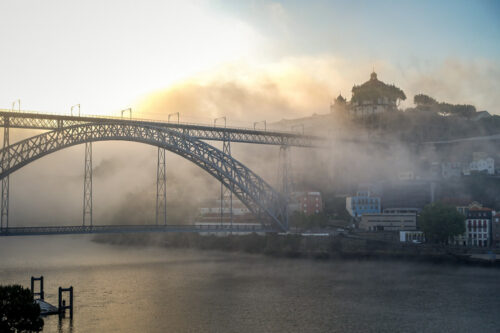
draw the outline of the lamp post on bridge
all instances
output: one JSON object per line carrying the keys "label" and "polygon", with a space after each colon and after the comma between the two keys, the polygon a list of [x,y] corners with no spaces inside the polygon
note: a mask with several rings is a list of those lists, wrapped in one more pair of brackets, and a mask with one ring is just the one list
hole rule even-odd
{"label": "lamp post on bridge", "polygon": [[226,116],[222,116],[224,117],[215,118],[214,121],[214,127],[218,126],[217,125],[217,121],[220,120],[224,120],[224,128],[228,127],[227,126],[227,121]]}
{"label": "lamp post on bridge", "polygon": [[130,119],[132,119],[132,108],[128,108],[121,111],[121,118],[123,118],[123,114],[128,111],[129,113]]}
{"label": "lamp post on bridge", "polygon": [[168,115],[168,122],[170,122],[170,118],[171,116],[175,116],[176,114],[177,118],[177,122],[179,125],[180,121],[180,113],[178,112],[174,113],[172,113]]}
{"label": "lamp post on bridge", "polygon": [[20,104],[21,105],[20,99],[15,100],[12,104],[12,112],[14,112],[14,109],[17,102],[18,105],[18,112],[21,112]]}
{"label": "lamp post on bridge", "polygon": [[266,120],[262,120],[264,121],[260,121],[254,122],[254,130],[256,130],[257,123],[258,124],[263,124],[264,126],[264,131],[268,130],[267,129],[267,127]]}
{"label": "lamp post on bridge", "polygon": [[80,104],[76,104],[76,105],[71,106],[71,111],[70,109],[71,115],[72,117],[73,115],[73,109],[77,107],[78,107],[78,115],[80,118]]}

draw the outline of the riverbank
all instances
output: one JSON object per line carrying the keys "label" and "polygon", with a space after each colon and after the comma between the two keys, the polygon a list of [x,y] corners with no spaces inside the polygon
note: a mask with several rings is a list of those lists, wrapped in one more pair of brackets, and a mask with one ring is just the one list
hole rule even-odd
{"label": "riverbank", "polygon": [[390,260],[413,261],[454,264],[459,265],[474,265],[490,267],[500,267],[500,262],[486,259],[473,258],[462,250],[452,249],[447,247],[424,244],[398,243],[352,237],[340,235],[335,237],[304,236],[297,234],[280,235],[276,234],[259,235],[255,234],[243,235],[231,235],[224,237],[208,235],[189,234],[143,234],[97,235],[93,238],[93,242],[115,245],[140,246],[157,246],[167,248],[187,248],[203,250],[214,250],[230,252],[239,252],[277,257],[296,258],[306,258],[324,260]]}

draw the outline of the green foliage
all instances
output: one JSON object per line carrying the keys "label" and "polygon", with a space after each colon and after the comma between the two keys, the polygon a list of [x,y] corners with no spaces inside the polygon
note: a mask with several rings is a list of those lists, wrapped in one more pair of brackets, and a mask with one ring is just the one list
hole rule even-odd
{"label": "green foliage", "polygon": [[444,114],[447,115],[456,115],[465,117],[469,117],[475,114],[476,112],[476,108],[472,105],[468,105],[464,104],[464,105],[459,104],[455,105],[447,103],[439,103],[438,108],[439,108],[439,112]]}
{"label": "green foliage", "polygon": [[427,95],[422,94],[418,94],[414,96],[414,102],[417,106],[416,110],[432,111],[446,116],[453,115],[459,116],[463,117],[468,118],[472,116],[476,113],[476,109],[473,105],[461,104],[452,104],[443,102],[439,103],[433,98]]}
{"label": "green foliage", "polygon": [[43,319],[40,318],[40,306],[34,302],[33,297],[30,290],[18,285],[8,285],[6,286],[0,286],[0,332],[38,332],[42,330],[44,324]]}
{"label": "green foliage", "polygon": [[416,104],[418,106],[425,105],[423,106],[433,105],[437,104],[437,101],[433,98],[429,96],[422,94],[418,94],[414,96],[414,104]]}
{"label": "green foliage", "polygon": [[447,243],[450,238],[464,233],[465,231],[465,217],[457,211],[455,207],[441,203],[436,203],[425,206],[418,218],[418,223],[419,227],[425,234],[427,241],[437,243]]}

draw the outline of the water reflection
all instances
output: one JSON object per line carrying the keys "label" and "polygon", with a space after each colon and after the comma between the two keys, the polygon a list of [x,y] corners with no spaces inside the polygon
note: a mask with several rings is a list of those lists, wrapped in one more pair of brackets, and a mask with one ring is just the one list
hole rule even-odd
{"label": "water reflection", "polygon": [[[28,286],[30,275],[45,275],[46,299],[50,302],[57,301],[57,288],[62,285],[75,287],[75,307],[73,321],[69,318],[46,317],[44,332],[315,332],[418,331],[462,332],[470,331],[495,332],[500,325],[498,313],[500,309],[500,271],[482,268],[394,262],[315,261],[278,259],[234,253],[225,253],[169,250],[158,248],[116,247],[92,243],[87,238],[50,238],[50,245],[44,253],[38,250],[43,238],[34,242],[18,239],[16,243],[0,242],[0,254],[9,256],[9,260],[0,260],[0,282],[5,283],[20,283]],[[22,247],[20,251],[14,251],[17,245]]]}
{"label": "water reflection", "polygon": [[63,316],[58,316],[58,322],[57,331],[60,333],[73,333],[73,318],[66,318]]}

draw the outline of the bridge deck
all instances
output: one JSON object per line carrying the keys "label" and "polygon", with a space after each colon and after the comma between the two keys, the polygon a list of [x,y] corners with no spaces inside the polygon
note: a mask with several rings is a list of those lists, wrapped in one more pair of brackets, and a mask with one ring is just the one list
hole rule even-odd
{"label": "bridge deck", "polygon": [[87,234],[135,233],[181,232],[202,233],[249,233],[276,232],[274,228],[263,226],[243,226],[235,225],[231,226],[223,225],[205,225],[201,226],[193,225],[107,225],[100,225],[98,226],[52,226],[30,227],[13,227],[5,228],[0,230],[0,236],[25,236],[48,235]]}
{"label": "bridge deck", "polygon": [[0,109],[0,127],[18,128],[25,129],[54,130],[66,127],[94,123],[117,122],[127,124],[133,123],[142,125],[167,128],[197,139],[221,141],[228,140],[236,142],[260,144],[283,145],[309,147],[321,146],[325,144],[325,139],[320,137],[282,131],[277,131],[257,130],[248,128],[213,126],[214,125],[186,123],[175,123],[162,121],[141,119],[132,119],[112,117],[94,116],[76,116],[56,115],[31,112],[14,112],[3,109]]}

